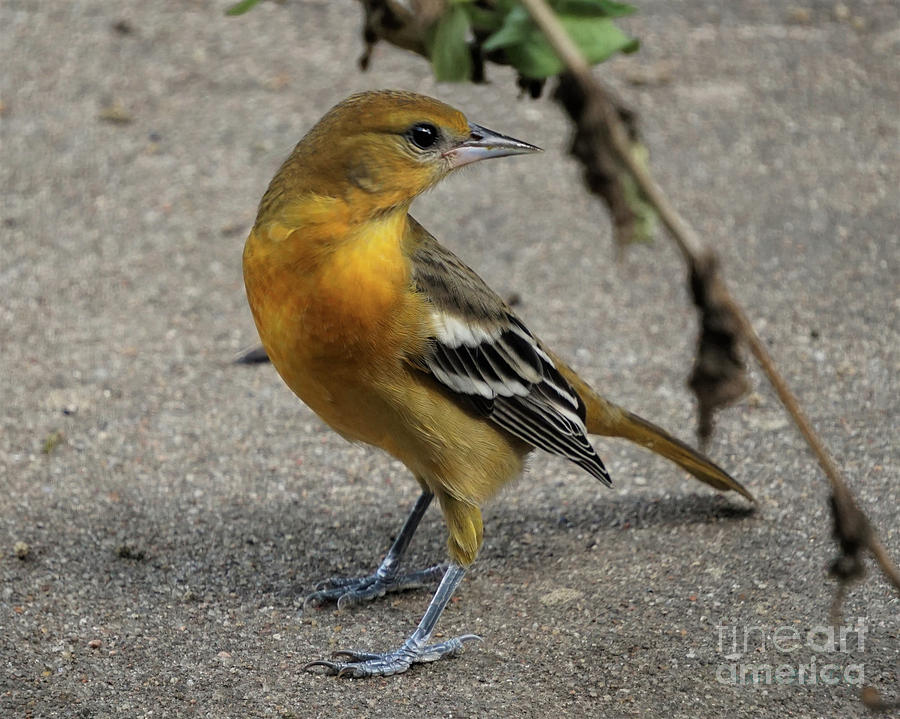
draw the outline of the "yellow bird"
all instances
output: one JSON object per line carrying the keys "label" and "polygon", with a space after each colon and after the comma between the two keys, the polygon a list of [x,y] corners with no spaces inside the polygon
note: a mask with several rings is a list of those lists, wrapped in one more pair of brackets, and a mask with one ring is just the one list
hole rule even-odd
{"label": "yellow bird", "polygon": [[[469,122],[461,112],[434,99],[408,92],[379,91],[356,94],[331,109],[296,146],[265,192],[243,254],[244,279],[249,303],[264,347],[283,380],[319,416],[345,438],[382,448],[408,466],[423,491],[395,542],[371,577],[328,580],[307,602],[354,604],[443,577],[422,621],[401,647],[388,653],[338,652],[333,661],[313,662],[306,667],[324,667],[327,672],[354,677],[389,675],[460,652],[472,634],[430,645],[434,625],[483,544],[482,505],[522,472],[525,456],[536,447],[569,459],[607,485],[611,479],[586,436],[593,434],[627,438],[671,460],[707,484],[752,498],[746,489],[709,460],[654,425],[604,399],[536,338],[501,298],[408,214],[412,200],[457,168],[483,159],[537,152],[539,148]],[[420,520],[435,496],[447,523],[450,563],[401,575],[399,562]]]}

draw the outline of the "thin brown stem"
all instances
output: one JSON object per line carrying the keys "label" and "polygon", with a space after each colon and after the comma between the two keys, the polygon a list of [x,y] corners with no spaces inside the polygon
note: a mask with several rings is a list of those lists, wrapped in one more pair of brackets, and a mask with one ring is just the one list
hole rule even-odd
{"label": "thin brown stem", "polygon": [[894,563],[880,539],[877,535],[873,535],[870,539],[868,548],[886,576],[898,591],[900,591],[900,568]]}
{"label": "thin brown stem", "polygon": [[613,148],[655,209],[660,219],[687,260],[700,260],[705,251],[702,242],[690,226],[681,216],[647,170],[637,162],[630,149],[631,145],[627,130],[606,92],[593,76],[589,65],[556,16],[544,0],[520,0],[569,71],[581,84],[587,98],[595,104],[603,119]]}
{"label": "thin brown stem", "polygon": [[[637,162],[631,152],[627,130],[604,89],[592,74],[589,65],[545,0],[520,0],[572,75],[576,78],[589,102],[593,103],[603,120],[612,148],[654,208],[688,263],[697,267],[710,253],[691,227],[680,215],[647,170]],[[835,504],[848,516],[854,516],[858,529],[857,540],[870,551],[889,580],[900,592],[900,572],[857,504],[843,476],[805,414],[743,310],[727,292],[727,302],[740,322],[745,341],[822,468],[830,484]]]}

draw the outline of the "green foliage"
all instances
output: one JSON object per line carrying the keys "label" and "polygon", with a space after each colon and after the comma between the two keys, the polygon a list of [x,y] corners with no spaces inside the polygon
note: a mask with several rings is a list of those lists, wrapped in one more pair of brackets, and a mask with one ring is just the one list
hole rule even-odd
{"label": "green foliage", "polygon": [[470,80],[472,67],[470,50],[467,42],[470,30],[470,18],[462,2],[453,2],[433,28],[429,44],[429,53],[436,80],[456,82]]}
{"label": "green foliage", "polygon": [[466,11],[469,16],[473,29],[485,32],[494,32],[500,29],[503,23],[503,14],[499,13],[496,9],[487,9],[473,3],[468,3],[465,8]]}
{"label": "green foliage", "polygon": [[[638,47],[638,42],[627,35],[613,23],[613,18],[624,16],[635,10],[630,6],[606,0],[558,0],[550,4],[558,14],[560,22],[589,63],[594,64],[604,61],[617,52],[634,52]],[[499,29],[486,39],[482,48],[487,52],[503,50],[509,63],[525,77],[539,79],[563,72],[564,66],[538,27],[534,24],[525,8],[515,4],[505,15]]]}
{"label": "green foliage", "polygon": [[582,14],[590,16],[604,16],[610,18],[623,17],[635,13],[637,9],[630,5],[610,0],[555,0],[551,0],[550,5],[561,15],[575,15]]}
{"label": "green foliage", "polygon": [[[429,30],[426,45],[436,78],[441,81],[467,81],[473,77],[472,43],[480,43],[482,51],[495,54],[491,59],[510,64],[526,79],[539,80],[562,72],[564,67],[542,33],[532,21],[526,9],[515,0],[448,0],[446,10]],[[557,14],[563,26],[590,64],[602,62],[617,52],[634,52],[639,44],[614,24],[614,19],[628,15],[636,11],[632,6],[612,0],[549,0],[549,4]],[[262,0],[240,0],[225,12],[229,15],[242,15]]]}

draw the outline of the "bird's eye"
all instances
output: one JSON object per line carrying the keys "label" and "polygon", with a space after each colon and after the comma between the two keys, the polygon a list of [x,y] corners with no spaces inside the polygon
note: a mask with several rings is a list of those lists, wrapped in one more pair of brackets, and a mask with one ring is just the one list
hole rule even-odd
{"label": "bird's eye", "polygon": [[439,131],[435,126],[429,123],[420,123],[413,126],[409,132],[409,139],[414,145],[421,149],[428,149],[435,145],[439,137]]}

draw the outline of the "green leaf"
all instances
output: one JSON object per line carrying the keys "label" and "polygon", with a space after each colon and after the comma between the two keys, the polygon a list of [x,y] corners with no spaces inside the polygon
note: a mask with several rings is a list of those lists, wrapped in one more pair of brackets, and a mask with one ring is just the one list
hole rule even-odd
{"label": "green leaf", "polygon": [[467,41],[469,30],[469,16],[463,4],[455,3],[450,5],[445,14],[437,21],[430,45],[430,56],[435,76],[438,81],[451,81],[455,82],[468,80],[471,76],[471,56]]}
{"label": "green leaf", "polygon": [[502,15],[508,14],[511,10],[519,5],[519,0],[494,0],[490,4]]}
{"label": "green leaf", "polygon": [[637,40],[629,36],[617,26],[609,18],[590,18],[570,17],[562,16],[561,22],[573,40],[581,50],[590,64],[602,62],[617,52],[623,52],[627,53],[637,51],[639,44]]}
{"label": "green leaf", "polygon": [[626,16],[636,12],[636,7],[610,0],[556,0],[550,4],[558,15],[582,15],[613,18]]}
{"label": "green leaf", "polygon": [[488,32],[496,32],[502,26],[503,20],[503,15],[495,10],[483,8],[472,3],[468,3],[464,6],[468,15],[472,27],[475,29]]}
{"label": "green leaf", "polygon": [[[608,18],[566,15],[559,18],[566,31],[590,64],[600,63],[617,52],[633,52],[638,48],[638,42],[627,35]],[[508,33],[499,46],[504,47],[509,61],[523,76],[538,79],[557,74],[564,70],[564,66],[539,29],[529,22],[529,26],[524,33],[518,27],[516,34]],[[488,40],[493,41],[502,30]]]}
{"label": "green leaf", "polygon": [[236,16],[241,15],[247,12],[260,2],[262,0],[241,0],[226,10],[226,15],[231,16]]}
{"label": "green leaf", "polygon": [[504,18],[502,25],[499,30],[489,37],[482,45],[483,49],[488,52],[517,44],[527,40],[528,36],[536,29],[524,7],[516,5]]}
{"label": "green leaf", "polygon": [[637,8],[626,3],[616,2],[609,0],[601,0],[607,13],[607,17],[614,18],[627,16],[637,12]]}
{"label": "green leaf", "polygon": [[548,45],[535,42],[526,44],[521,44],[506,48],[507,60],[526,78],[540,79],[554,75],[562,71],[563,65],[555,53]]}

